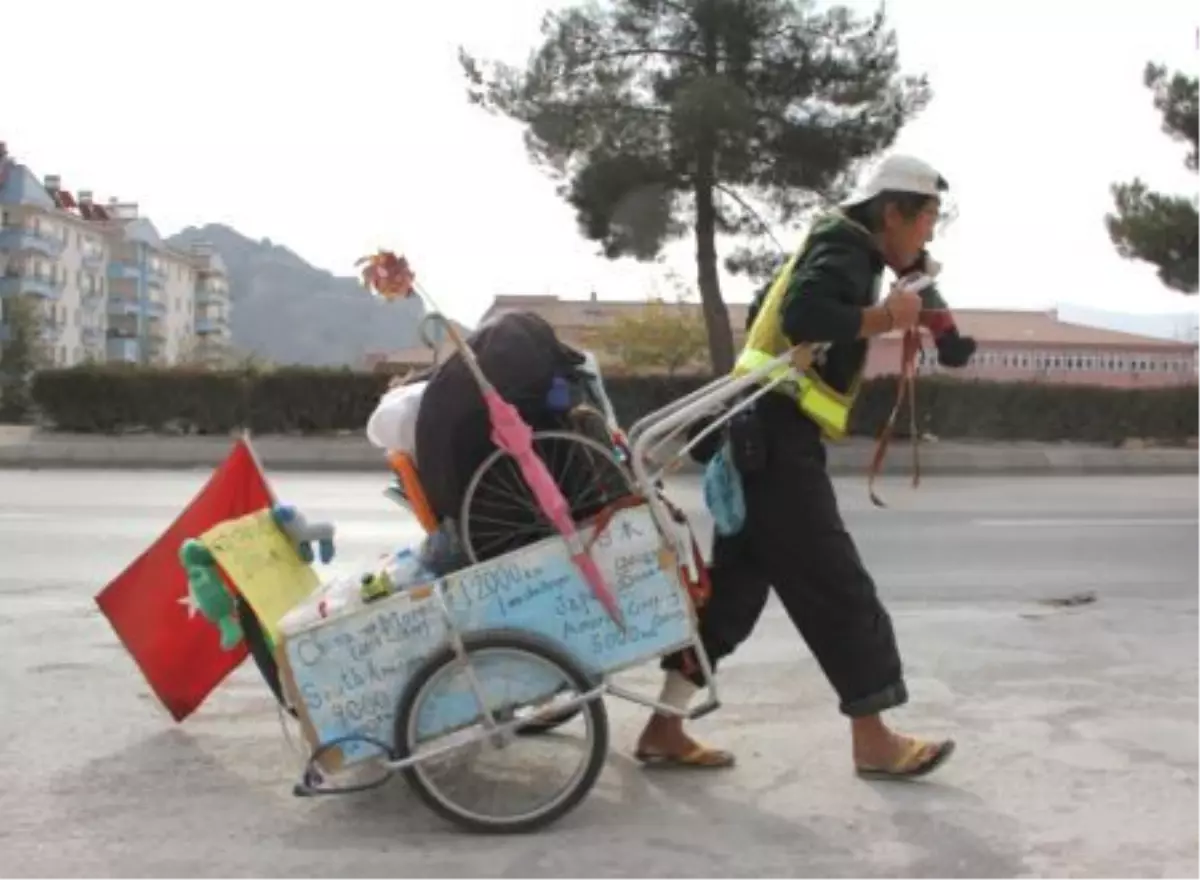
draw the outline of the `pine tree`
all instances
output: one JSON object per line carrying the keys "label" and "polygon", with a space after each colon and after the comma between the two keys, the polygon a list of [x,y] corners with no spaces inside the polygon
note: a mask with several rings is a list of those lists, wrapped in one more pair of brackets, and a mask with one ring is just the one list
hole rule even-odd
{"label": "pine tree", "polygon": [[[1138,177],[1133,182],[1116,184],[1111,188],[1117,210],[1104,218],[1110,237],[1119,254],[1124,258],[1148,262],[1157,267],[1159,279],[1169,288],[1187,294],[1196,294],[1198,287],[1198,217],[1196,197],[1170,196],[1153,191]],[[1191,144],[1185,159],[1185,166],[1195,173],[1198,167],[1198,79],[1177,72],[1168,79],[1166,67],[1148,63],[1144,73],[1144,84],[1154,94],[1154,106],[1162,115],[1162,131],[1174,140]]]}
{"label": "pine tree", "polygon": [[[694,232],[697,278],[713,369],[721,373],[733,367],[732,334],[718,276],[717,234],[761,235],[769,224],[794,222],[819,204],[845,192],[862,162],[890,145],[903,125],[926,105],[931,95],[925,78],[900,76],[896,35],[885,27],[883,12],[860,19],[842,6],[816,11],[811,3],[792,0],[617,0],[548,13],[542,27],[543,40],[523,69],[460,55],[474,103],[522,123],[531,158],[560,181],[560,194],[575,208],[582,234],[601,245],[605,257],[653,260],[669,240]],[[761,253],[742,248],[725,261],[732,271],[762,270]]]}

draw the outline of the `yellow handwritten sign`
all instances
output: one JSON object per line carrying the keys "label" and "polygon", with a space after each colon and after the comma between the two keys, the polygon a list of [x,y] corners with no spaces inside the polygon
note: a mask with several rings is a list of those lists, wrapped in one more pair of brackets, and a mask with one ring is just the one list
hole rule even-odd
{"label": "yellow handwritten sign", "polygon": [[317,574],[301,558],[289,539],[274,521],[268,509],[257,513],[226,521],[204,533],[199,539],[210,551],[234,586],[247,600],[274,645],[278,643],[278,623],[286,613],[310,596],[318,585]]}

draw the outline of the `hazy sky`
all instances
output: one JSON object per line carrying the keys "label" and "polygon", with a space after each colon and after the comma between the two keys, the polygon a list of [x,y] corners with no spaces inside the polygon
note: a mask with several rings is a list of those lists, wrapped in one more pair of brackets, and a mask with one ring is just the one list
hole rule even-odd
{"label": "hazy sky", "polygon": [[[459,42],[478,53],[521,62],[535,43],[546,0],[404,0],[324,3],[213,0],[199,5],[123,0],[60,3],[5,3],[0,138],[39,175],[61,174],[65,187],[137,202],[165,235],[191,224],[222,221],[253,237],[268,237],[329,271],[349,275],[355,258],[382,245],[406,251],[424,284],[450,314],[470,323],[498,293],[555,293],[569,297],[638,298],[652,291],[656,271],[634,262],[607,263],[577,234],[572,213],[554,194],[554,184],[527,161],[518,128],[467,105],[455,52]],[[1103,225],[1111,181],[1141,175],[1156,186],[1194,194],[1197,178],[1182,167],[1184,149],[1165,138],[1140,75],[1147,60],[1160,60],[1196,73],[1198,20],[1191,1],[1159,0],[1105,5],[1078,0],[1013,0],[977,4],[952,0],[890,0],[887,6],[906,68],[930,74],[935,100],[901,136],[897,148],[918,153],[942,169],[952,185],[960,217],[932,246],[945,268],[943,291],[956,306],[1042,308],[1064,301],[1129,312],[1179,311],[1196,302],[1162,290],[1150,268],[1124,262],[1114,254]],[[689,281],[694,278],[691,241],[675,246],[671,262]],[[741,301],[751,292],[744,281],[725,279],[726,298]],[[787,246],[798,242],[798,231],[779,231]]]}

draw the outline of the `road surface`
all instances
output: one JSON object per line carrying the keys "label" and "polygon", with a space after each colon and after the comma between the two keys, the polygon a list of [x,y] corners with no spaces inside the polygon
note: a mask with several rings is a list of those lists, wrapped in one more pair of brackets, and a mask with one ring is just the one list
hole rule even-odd
{"label": "road surface", "polygon": [[[861,479],[838,481],[846,518],[892,610],[907,663],[912,703],[894,716],[916,732],[954,735],[960,752],[935,778],[916,784],[865,783],[850,774],[846,724],[811,658],[774,602],[751,642],[722,669],[723,710],[694,725],[704,740],[738,750],[740,766],[718,774],[647,773],[628,757],[642,711],[610,700],[614,752],[593,794],[560,824],[531,838],[476,838],[450,830],[415,801],[402,782],[359,796],[297,800],[290,793],[298,768],[265,685],[248,662],[187,722],[176,726],[159,706],[91,600],[94,593],[157,536],[201,484],[205,473],[0,472],[0,679],[5,706],[0,715],[0,853],[13,876],[918,876],[1195,876],[1197,872],[1197,494],[1193,477],[930,479],[915,494],[898,478],[884,484],[891,511],[870,508]],[[285,474],[274,480],[280,496],[338,525],[340,558],[366,561],[416,532],[381,493],[381,477]],[[674,495],[703,523],[695,481],[674,484]],[[652,667],[631,674],[631,685],[654,691],[659,679]],[[1097,601],[1072,607],[1044,603],[1093,590]]]}

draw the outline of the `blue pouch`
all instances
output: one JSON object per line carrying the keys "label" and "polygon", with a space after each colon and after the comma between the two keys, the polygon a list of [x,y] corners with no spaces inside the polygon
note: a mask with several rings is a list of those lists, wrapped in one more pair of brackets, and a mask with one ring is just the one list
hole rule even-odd
{"label": "blue pouch", "polygon": [[745,504],[741,474],[732,459],[727,443],[709,460],[704,472],[704,496],[706,505],[713,517],[716,534],[727,537],[738,534],[744,526],[746,515]]}
{"label": "blue pouch", "polygon": [[553,412],[563,413],[569,410],[572,404],[570,387],[566,379],[560,376],[554,376],[545,402],[548,409]]}

